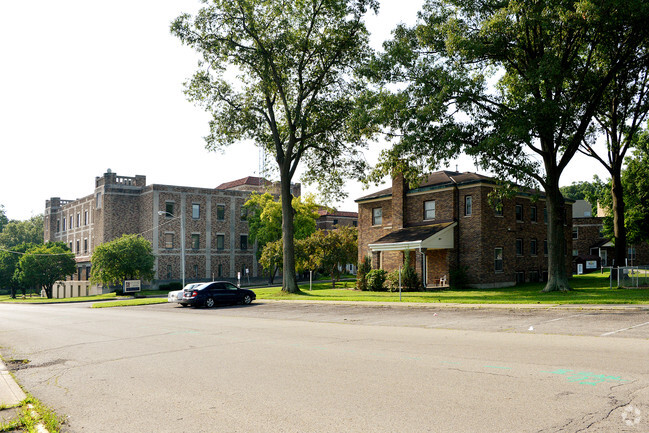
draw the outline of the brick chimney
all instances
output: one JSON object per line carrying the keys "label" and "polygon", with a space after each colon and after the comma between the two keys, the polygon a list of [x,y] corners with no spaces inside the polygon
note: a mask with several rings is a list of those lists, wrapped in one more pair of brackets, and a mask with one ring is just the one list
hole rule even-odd
{"label": "brick chimney", "polygon": [[405,210],[407,186],[406,182],[402,173],[395,172],[392,176],[392,226],[394,230],[396,230],[404,228],[405,218]]}

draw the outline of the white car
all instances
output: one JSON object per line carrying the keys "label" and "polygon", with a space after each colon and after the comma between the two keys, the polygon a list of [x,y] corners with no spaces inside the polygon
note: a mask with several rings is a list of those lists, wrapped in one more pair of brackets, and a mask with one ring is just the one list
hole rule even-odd
{"label": "white car", "polygon": [[[168,302],[172,302],[179,303],[182,301],[183,297],[184,290],[188,290],[200,285],[204,283],[192,283],[186,285],[183,290],[172,291],[168,293]],[[187,306],[187,304],[185,303],[181,303],[182,306]]]}

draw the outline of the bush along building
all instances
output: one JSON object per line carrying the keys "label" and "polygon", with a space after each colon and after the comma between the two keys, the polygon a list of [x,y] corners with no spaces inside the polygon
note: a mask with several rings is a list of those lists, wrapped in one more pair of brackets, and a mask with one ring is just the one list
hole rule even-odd
{"label": "bush along building", "polygon": [[[155,279],[151,283],[153,288],[167,282],[181,280],[181,242],[185,243],[185,281],[190,282],[223,279],[236,281],[239,272],[242,282],[261,276],[261,269],[255,257],[255,247],[248,239],[248,225],[243,205],[252,191],[265,192],[273,184],[261,178],[248,177],[222,185],[214,189],[154,184],[146,185],[146,176],[125,177],[108,171],[104,175],[95,179],[95,187],[92,194],[77,200],[61,200],[58,196],[46,201],[44,236],[46,241],[60,241],[66,243],[75,255],[77,273],[54,288],[54,297],[86,296],[106,292],[107,288],[94,286],[90,283],[91,255],[97,245],[119,238],[123,234],[140,234],[151,242],[155,258]],[[300,195],[300,183],[291,186],[294,194]],[[184,224],[184,240],[180,236]]]}
{"label": "bush along building", "polygon": [[[357,199],[359,218],[359,261],[370,255],[373,269],[395,270],[402,266],[406,253],[426,287],[466,284],[470,287],[489,288],[509,286],[524,282],[547,281],[547,215],[544,196],[521,190],[512,198],[504,199],[498,210],[489,203],[489,195],[498,185],[494,179],[483,175],[467,172],[439,171],[429,175],[415,188],[410,188],[402,175],[393,176],[392,187]],[[572,202],[567,202],[565,234],[567,244],[566,257],[566,268],[571,270],[572,258],[568,252],[572,250]]]}

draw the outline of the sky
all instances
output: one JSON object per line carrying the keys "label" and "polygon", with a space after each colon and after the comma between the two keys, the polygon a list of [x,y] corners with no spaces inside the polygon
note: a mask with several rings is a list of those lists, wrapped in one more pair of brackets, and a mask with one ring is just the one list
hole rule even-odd
{"label": "sky", "polygon": [[[195,72],[198,56],[168,32],[171,21],[182,13],[195,13],[200,7],[200,0],[117,0],[101,2],[81,0],[0,1],[0,202],[10,219],[23,220],[44,212],[45,200],[54,197],[71,200],[93,193],[95,178],[110,169],[121,176],[146,175],[147,183],[213,188],[225,182],[259,174],[259,152],[252,143],[240,143],[220,153],[207,151],[203,137],[208,133],[208,114],[188,101],[183,93],[183,84]],[[378,16],[369,15],[366,21],[373,47],[378,50],[398,23],[414,24],[423,0],[382,1]],[[581,180],[592,180],[594,173],[606,178],[605,172],[592,160],[581,157],[574,160],[563,175],[562,186]],[[373,186],[366,190],[355,181],[347,183],[349,198],[332,204],[339,210],[357,211],[356,199],[386,186]],[[447,163],[450,170],[478,171],[469,158],[461,158]],[[369,149],[365,156],[371,164],[377,160],[380,144]],[[315,187],[302,185],[303,194],[316,191]]]}

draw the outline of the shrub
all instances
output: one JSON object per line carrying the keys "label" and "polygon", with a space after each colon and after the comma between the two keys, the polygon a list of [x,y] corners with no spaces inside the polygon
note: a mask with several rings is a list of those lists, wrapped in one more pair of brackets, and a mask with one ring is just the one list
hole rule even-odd
{"label": "shrub", "polygon": [[174,281],[174,282],[167,283],[159,285],[159,290],[164,291],[164,290],[168,291],[172,291],[181,290],[183,289],[182,283]]}
{"label": "shrub", "polygon": [[370,256],[365,256],[362,262],[359,263],[358,266],[356,285],[357,289],[364,291],[368,291],[367,275],[371,270],[371,260]]}
{"label": "shrub", "polygon": [[419,276],[416,272],[414,268],[410,264],[410,254],[406,253],[401,277],[402,285],[402,290],[409,291],[421,291],[423,288],[422,282]]}
{"label": "shrub", "polygon": [[400,271],[396,270],[387,274],[386,278],[385,285],[388,291],[393,292],[398,291],[399,289],[399,272]]}
{"label": "shrub", "polygon": [[462,267],[456,268],[451,268],[449,272],[449,279],[450,277],[449,283],[450,289],[454,290],[465,289],[467,286],[467,278],[466,274],[467,268],[466,266]]}
{"label": "shrub", "polygon": [[374,291],[384,291],[385,289],[384,285],[386,278],[387,272],[382,269],[376,269],[370,271],[367,275],[367,285],[369,290]]}

